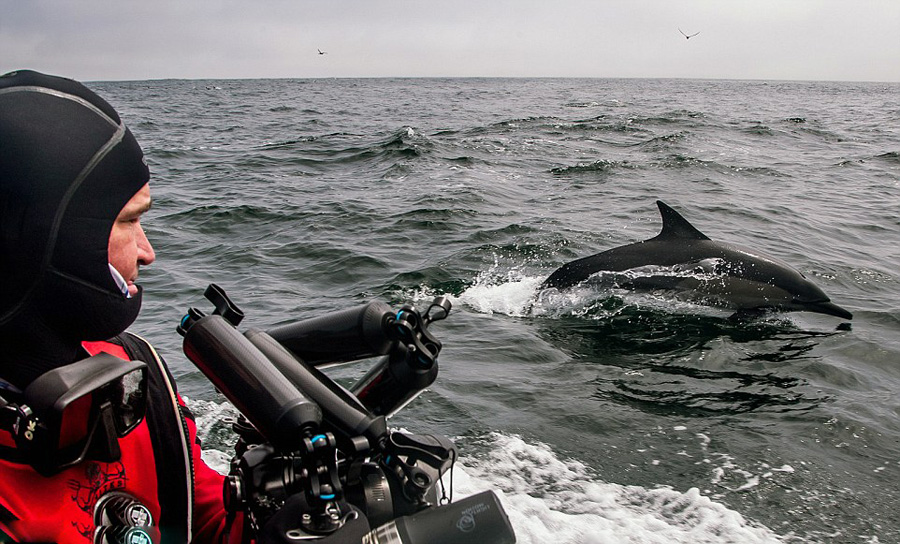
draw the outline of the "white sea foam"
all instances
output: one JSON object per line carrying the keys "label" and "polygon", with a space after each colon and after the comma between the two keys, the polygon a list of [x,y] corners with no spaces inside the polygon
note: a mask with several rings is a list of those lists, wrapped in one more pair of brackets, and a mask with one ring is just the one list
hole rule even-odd
{"label": "white sea foam", "polygon": [[[681,492],[664,486],[651,489],[605,482],[580,461],[562,459],[546,444],[529,442],[517,436],[492,432],[477,449],[483,453],[472,455],[464,450],[452,473],[453,497],[459,498],[486,490],[494,490],[504,505],[520,544],[568,544],[779,543],[781,539],[768,528],[755,524],[694,488]],[[211,430],[222,427],[222,420],[236,416],[236,411],[230,404],[187,399],[196,416],[201,440],[209,440]],[[202,457],[208,465],[223,474],[227,472],[231,453],[214,449],[205,449]],[[786,472],[793,469],[785,465],[777,470]],[[745,485],[750,485],[754,477],[750,474]],[[451,479],[445,477],[444,481],[449,486]]]}
{"label": "white sea foam", "polygon": [[[524,317],[532,313],[535,296],[544,277],[526,275],[515,269],[504,272],[499,271],[499,265],[495,263],[489,269],[478,274],[469,287],[457,296],[449,295],[454,306],[461,303],[479,313],[508,315],[514,317]],[[400,298],[410,300],[419,305],[428,303],[433,297],[446,294],[422,287],[399,293]]]}
{"label": "white sea foam", "polygon": [[[519,317],[595,316],[612,317],[620,306],[608,310],[601,305],[612,295],[625,299],[628,304],[654,310],[709,315],[721,315],[722,310],[669,296],[660,296],[653,293],[635,292],[618,287],[620,280],[648,276],[661,272],[662,267],[646,267],[620,273],[597,273],[582,284],[562,291],[555,289],[539,289],[545,277],[527,274],[515,268],[505,271],[496,263],[487,270],[478,274],[470,287],[453,299],[453,303],[460,302],[477,312],[487,314],[497,314]],[[673,271],[675,267],[664,269],[669,274],[687,277],[700,277],[694,269]]]}
{"label": "white sea foam", "polygon": [[559,544],[628,543],[781,543],[778,535],[703,495],[695,488],[680,492],[667,487],[650,489],[604,482],[580,462],[560,459],[548,445],[530,443],[518,437],[495,433],[489,438],[493,445],[488,454],[472,458],[463,457],[454,479],[456,492],[466,495],[488,489],[498,490],[520,544],[555,542]]}
{"label": "white sea foam", "polygon": [[475,283],[458,297],[459,301],[478,312],[490,314],[495,313],[517,317],[521,317],[527,314],[535,293],[542,280],[540,277],[533,277],[519,276],[511,272],[506,278],[500,279],[492,278],[488,275],[479,276]]}

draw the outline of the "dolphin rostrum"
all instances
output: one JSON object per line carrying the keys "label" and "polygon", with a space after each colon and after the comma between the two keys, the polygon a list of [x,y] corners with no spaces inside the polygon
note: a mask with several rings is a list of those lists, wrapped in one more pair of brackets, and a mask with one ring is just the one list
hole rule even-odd
{"label": "dolphin rostrum", "polygon": [[673,290],[687,296],[690,300],[736,310],[739,314],[760,312],[766,310],[817,312],[852,320],[852,314],[831,302],[826,294],[790,265],[752,250],[713,241],[698,230],[673,209],[661,201],[657,201],[663,224],[661,232],[655,238],[615,248],[565,264],[546,279],[540,288],[564,289],[577,285],[597,273],[615,273],[617,287],[630,289]]}

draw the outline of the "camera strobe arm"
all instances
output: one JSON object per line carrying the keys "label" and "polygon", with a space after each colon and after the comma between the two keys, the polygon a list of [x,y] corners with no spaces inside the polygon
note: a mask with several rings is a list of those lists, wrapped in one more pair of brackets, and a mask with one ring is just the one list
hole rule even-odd
{"label": "camera strobe arm", "polygon": [[427,360],[436,358],[442,345],[428,330],[428,324],[446,318],[452,305],[446,297],[437,297],[423,316],[411,306],[405,306],[396,312],[383,302],[376,301],[354,308],[330,312],[318,317],[275,327],[265,331],[300,359],[313,366],[320,366],[352,361],[389,354],[397,342],[414,347],[426,365],[431,363]]}
{"label": "camera strobe arm", "polygon": [[[267,440],[278,448],[296,452],[322,421],[322,412],[319,406],[309,400],[271,363],[269,359],[235,328],[234,324],[218,313],[224,306],[216,303],[217,313],[207,316],[192,307],[177,329],[184,337],[183,349],[187,356],[257,429]],[[205,294],[214,302],[222,297],[227,298],[221,290],[212,284]]]}
{"label": "camera strobe arm", "polygon": [[[351,309],[330,312],[322,316],[272,328],[265,333],[306,364],[304,374],[313,374],[320,383],[324,380],[314,367],[385,355],[365,376],[349,389],[358,398],[364,408],[376,416],[390,416],[407,404],[434,381],[438,373],[437,360],[442,344],[430,331],[429,325],[448,316],[452,305],[447,297],[436,297],[424,314],[420,314],[412,305],[405,305],[396,312],[382,302],[374,302]],[[339,404],[357,403],[329,387],[344,403],[328,403],[346,412]],[[289,362],[278,367],[286,374],[296,373]],[[303,391],[310,392],[300,382],[294,381]],[[316,395],[312,395],[316,402],[326,402]],[[310,383],[305,375],[302,383]],[[251,333],[255,339],[261,333]]]}
{"label": "camera strobe arm", "polygon": [[270,335],[257,329],[251,329],[244,334],[252,344],[257,347],[290,382],[320,406],[323,411],[323,420],[328,427],[336,431],[342,439],[354,442],[354,449],[358,449],[362,446],[354,441],[357,437],[364,436],[368,442],[366,449],[380,449],[387,436],[387,426],[384,416],[375,416],[354,396],[314,367],[296,357]]}
{"label": "camera strobe arm", "polygon": [[[439,506],[436,483],[456,459],[456,449],[447,437],[388,432],[383,416],[394,412],[434,380],[441,344],[427,331],[430,323],[448,316],[450,302],[439,297],[423,316],[409,305],[394,314],[378,303],[305,322],[291,329],[295,343],[254,329],[243,335],[235,328],[244,315],[212,284],[205,294],[217,308],[212,316],[191,308],[178,329],[183,336],[185,353],[242,414],[235,425],[240,437],[225,488],[227,511],[248,513],[245,538],[278,543],[310,539],[325,543],[345,541],[460,544],[473,541],[507,544],[516,541],[500,504],[479,497]],[[386,353],[387,357],[348,392],[302,359],[304,354],[318,364],[347,361]],[[331,326],[331,334],[320,327]]]}
{"label": "camera strobe arm", "polygon": [[388,305],[382,302],[375,301],[364,305],[344,310],[328,312],[318,317],[275,327],[266,332],[309,365],[318,366],[351,361],[388,354],[395,339],[391,333],[389,323],[394,313]]}

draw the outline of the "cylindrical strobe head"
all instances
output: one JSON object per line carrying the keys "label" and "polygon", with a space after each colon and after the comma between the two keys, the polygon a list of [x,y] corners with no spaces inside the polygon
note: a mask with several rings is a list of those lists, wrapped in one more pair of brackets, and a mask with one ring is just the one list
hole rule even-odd
{"label": "cylindrical strobe head", "polygon": [[271,443],[278,448],[293,451],[299,450],[306,433],[319,426],[322,418],[321,409],[302,395],[299,391],[271,362],[267,357],[225,319],[217,314],[201,318],[191,325],[184,336],[184,352],[210,380],[260,432]]}

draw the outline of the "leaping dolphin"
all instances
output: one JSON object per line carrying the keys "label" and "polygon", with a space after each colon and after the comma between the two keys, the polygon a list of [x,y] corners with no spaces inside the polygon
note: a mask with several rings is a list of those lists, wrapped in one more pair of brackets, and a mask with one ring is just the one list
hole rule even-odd
{"label": "leaping dolphin", "polygon": [[816,312],[852,320],[852,314],[831,302],[828,296],[801,273],[784,262],[738,246],[715,242],[698,230],[673,209],[661,201],[657,201],[663,223],[661,232],[655,238],[615,248],[565,264],[547,278],[540,288],[565,289],[579,284],[598,272],[628,272],[617,276],[618,287],[633,289],[672,290],[685,294],[692,300],[733,309],[740,313],[754,313],[767,310]]}

